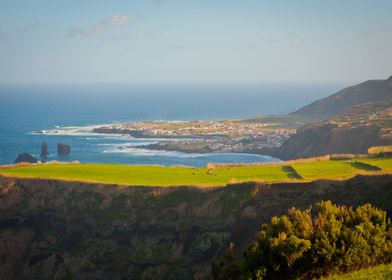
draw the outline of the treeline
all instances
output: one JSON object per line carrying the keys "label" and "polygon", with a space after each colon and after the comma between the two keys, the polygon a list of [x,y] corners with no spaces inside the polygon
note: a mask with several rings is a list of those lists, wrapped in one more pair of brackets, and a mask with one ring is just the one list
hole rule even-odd
{"label": "treeline", "polygon": [[392,228],[390,220],[386,217],[386,212],[366,204],[355,209],[335,205],[328,201],[318,203],[314,209],[310,208],[304,211],[293,208],[289,210],[287,215],[272,218],[270,224],[264,224],[257,239],[245,250],[243,259],[239,260],[234,257],[234,244],[230,245],[224,257],[213,264],[213,275],[215,279],[312,279],[332,274],[352,271],[384,263],[392,263]]}

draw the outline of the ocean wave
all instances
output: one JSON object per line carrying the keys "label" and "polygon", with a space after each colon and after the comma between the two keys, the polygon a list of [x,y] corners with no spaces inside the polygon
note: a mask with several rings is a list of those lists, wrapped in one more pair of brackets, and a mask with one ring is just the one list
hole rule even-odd
{"label": "ocean wave", "polygon": [[[208,158],[215,162],[220,160],[223,162],[227,162],[227,157],[234,159],[236,158],[240,160],[246,158],[250,157],[254,159],[259,159],[260,162],[273,161],[278,161],[280,160],[269,156],[252,154],[242,153],[187,153],[175,151],[158,150],[154,150],[141,148],[137,148],[136,146],[143,146],[139,143],[131,143],[111,144],[97,144],[102,147],[103,147],[102,152],[104,153],[119,154],[126,154],[131,156],[158,157],[185,158]],[[150,143],[152,142],[144,144],[146,145],[154,143]],[[230,162],[235,162],[235,160],[230,160]]]}
{"label": "ocean wave", "polygon": [[135,146],[142,146],[144,145],[155,144],[153,142],[142,144],[141,143],[113,144],[98,144],[103,147],[102,152],[105,153],[120,153],[135,156],[165,157],[184,158],[191,158],[208,157],[209,154],[187,153],[179,152],[175,151],[157,150],[152,150],[148,149],[138,148]]}
{"label": "ocean wave", "polygon": [[65,127],[55,126],[55,129],[41,130],[35,131],[30,133],[30,134],[37,135],[42,135],[40,134],[47,135],[71,135],[76,136],[95,135],[100,135],[97,133],[93,133],[92,130],[98,126],[86,126],[82,127],[74,126],[69,126]]}
{"label": "ocean wave", "polygon": [[155,144],[159,142],[158,141],[138,140],[135,139],[135,140],[131,142],[113,143],[101,143],[97,144],[97,146],[110,147],[118,147],[116,148],[129,147],[146,146],[151,144]]}
{"label": "ocean wave", "polygon": [[91,137],[89,136],[101,137],[107,139],[133,139],[143,141],[151,141],[151,139],[155,140],[150,144],[154,144],[158,141],[192,141],[197,139],[191,137],[187,138],[163,138],[165,137],[160,138],[135,138],[130,135],[126,134],[108,133],[99,133],[93,132],[94,129],[106,126],[113,125],[111,124],[102,124],[98,125],[76,126],[64,126],[62,127],[55,124],[54,129],[47,129],[34,131],[28,134],[32,135],[65,136],[82,136]]}
{"label": "ocean wave", "polygon": [[[92,131],[96,128],[97,128],[108,125],[110,124],[101,124],[99,125],[77,126],[60,126],[56,125],[54,129],[40,130],[31,132],[30,134],[35,135],[46,135],[73,136],[104,136],[102,137],[108,136],[108,134],[96,133]],[[123,137],[129,138],[133,138],[129,135],[115,134],[110,134],[110,137],[119,138],[125,138]]]}

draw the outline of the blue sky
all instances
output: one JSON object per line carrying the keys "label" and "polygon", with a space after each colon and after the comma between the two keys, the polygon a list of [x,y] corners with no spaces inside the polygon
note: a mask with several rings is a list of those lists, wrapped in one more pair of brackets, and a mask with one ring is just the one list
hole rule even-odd
{"label": "blue sky", "polygon": [[0,0],[0,82],[229,82],[333,82],[360,81],[375,78],[386,78],[392,74],[392,1],[388,0],[270,0],[85,0],[81,1],[65,0]]}

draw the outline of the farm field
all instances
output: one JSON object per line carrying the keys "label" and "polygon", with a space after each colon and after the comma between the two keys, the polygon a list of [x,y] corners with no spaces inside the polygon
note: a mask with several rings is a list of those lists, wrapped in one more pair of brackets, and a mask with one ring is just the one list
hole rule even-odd
{"label": "farm field", "polygon": [[[209,169],[205,168],[177,167],[147,166],[104,164],[46,164],[6,167],[0,168],[0,175],[30,178],[42,178],[94,182],[139,186],[179,186],[183,185],[202,186],[224,186],[230,183],[235,183],[251,181],[270,182],[309,181],[321,179],[347,179],[359,174],[370,174],[375,173],[371,169],[367,170],[367,166],[379,168],[381,172],[392,172],[392,158],[362,158],[353,160],[323,160],[304,162],[295,162],[264,165],[215,166]],[[293,171],[297,173],[293,178]]]}
{"label": "farm field", "polygon": [[381,169],[385,171],[392,171],[392,160],[385,160],[385,158],[364,158],[357,160],[360,162],[364,162],[362,163],[368,164],[379,167]]}

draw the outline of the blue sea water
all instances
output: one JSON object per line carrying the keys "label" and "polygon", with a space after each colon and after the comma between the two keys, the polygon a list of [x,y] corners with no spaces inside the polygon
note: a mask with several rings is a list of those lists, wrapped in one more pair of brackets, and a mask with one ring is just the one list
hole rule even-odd
{"label": "blue sea water", "polygon": [[[135,139],[128,137],[72,133],[72,127],[77,127],[133,121],[164,120],[240,119],[263,115],[288,113],[312,101],[328,95],[344,86],[340,84],[258,84],[252,83],[244,84],[95,84],[0,84],[0,164],[8,164],[13,162],[19,153],[28,152],[39,158],[42,141],[47,142],[50,154],[48,160],[91,162],[117,163],[203,166],[209,162],[260,162],[274,160],[270,157],[259,155],[226,153],[212,154],[188,154],[176,152],[156,151],[134,148],[138,145],[155,141],[150,139]],[[58,142],[71,145],[72,155],[65,157],[57,157],[56,146]],[[39,130],[49,130],[54,128],[68,132],[61,135],[35,135],[31,132]]]}

